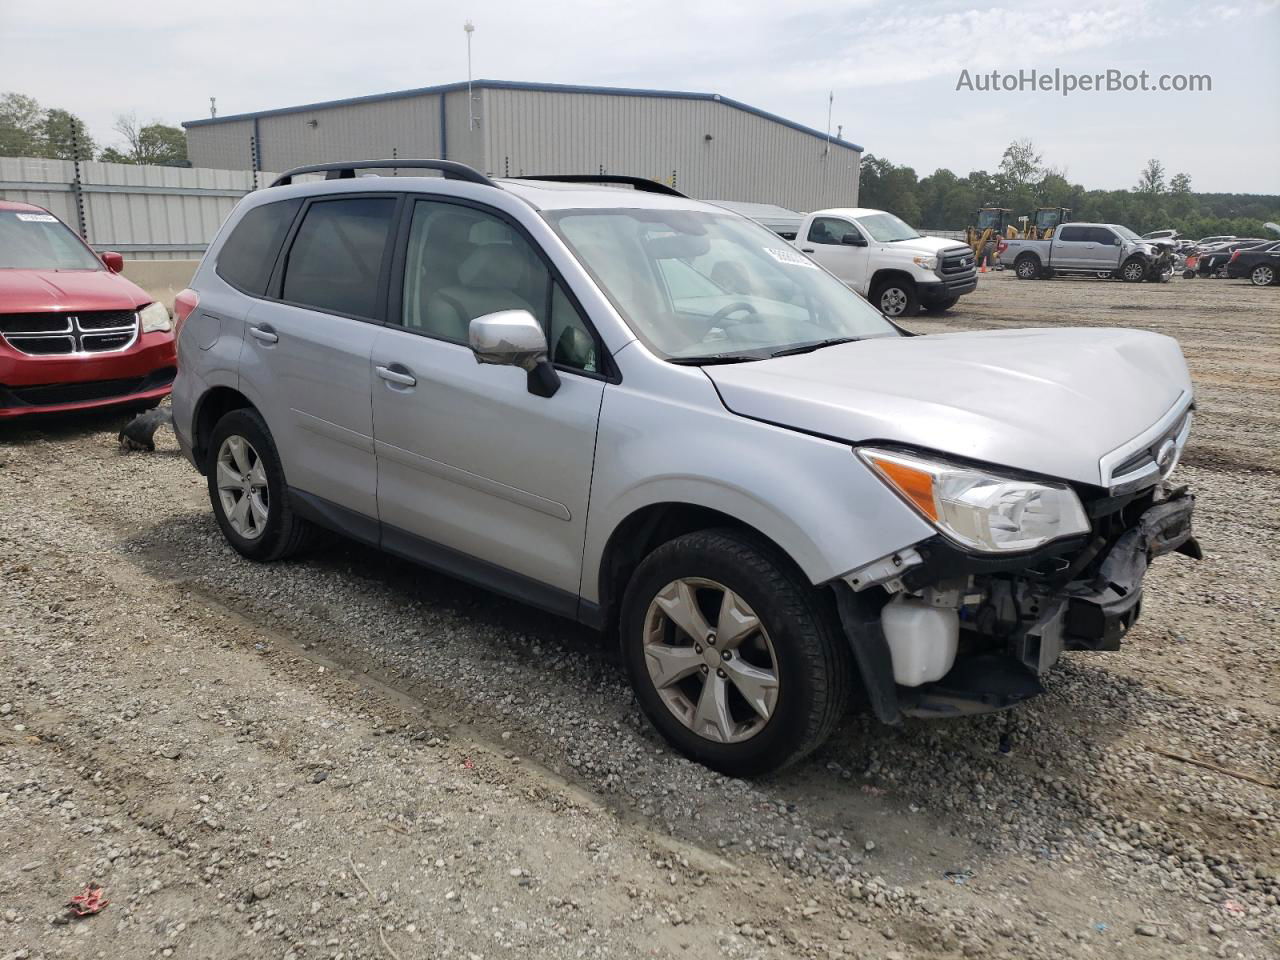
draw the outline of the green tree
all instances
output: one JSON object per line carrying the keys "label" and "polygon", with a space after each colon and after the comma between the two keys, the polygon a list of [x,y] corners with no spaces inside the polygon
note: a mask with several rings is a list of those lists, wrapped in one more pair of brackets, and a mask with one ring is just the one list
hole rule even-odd
{"label": "green tree", "polygon": [[43,151],[39,155],[59,159],[77,159],[87,159],[92,158],[96,149],[94,142],[82,120],[68,111],[58,108],[50,108],[44,115],[41,126]]}
{"label": "green tree", "polygon": [[1158,160],[1152,157],[1143,170],[1136,188],[1137,192],[1154,195],[1163,193],[1166,187],[1164,165]]}
{"label": "green tree", "polygon": [[1011,192],[1018,187],[1028,187],[1040,180],[1043,174],[1042,155],[1036,150],[1032,141],[1027,139],[1013,141],[1003,153],[998,175],[1003,179],[1005,188]]}
{"label": "green tree", "polygon": [[125,140],[125,148],[107,147],[98,158],[102,161],[135,164],[154,164],[168,166],[190,166],[187,156],[185,135],[181,128],[168,125],[156,121],[140,127],[135,114],[118,115],[114,128]]}
{"label": "green tree", "polygon": [[0,95],[0,156],[42,156],[41,146],[42,138],[42,110],[39,103],[33,98],[13,91]]}
{"label": "green tree", "polygon": [[1175,195],[1186,195],[1191,193],[1190,185],[1191,185],[1190,177],[1184,173],[1177,173],[1171,179],[1169,185],[1169,192]]}

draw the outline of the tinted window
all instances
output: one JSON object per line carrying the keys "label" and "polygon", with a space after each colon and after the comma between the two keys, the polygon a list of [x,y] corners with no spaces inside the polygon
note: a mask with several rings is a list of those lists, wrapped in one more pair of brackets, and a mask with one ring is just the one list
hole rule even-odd
{"label": "tinted window", "polygon": [[1104,227],[1089,228],[1089,240],[1098,244],[1105,245],[1117,245],[1118,236],[1111,230]]}
{"label": "tinted window", "polygon": [[828,244],[842,244],[844,236],[850,236],[856,239],[862,239],[860,231],[848,221],[826,217],[817,217],[812,223],[808,237],[809,242]]}
{"label": "tinted window", "polygon": [[259,295],[264,294],[282,242],[303,200],[296,199],[265,204],[249,211],[236,226],[218,254],[216,272],[230,283],[248,293]]}
{"label": "tinted window", "polygon": [[598,367],[598,350],[584,320],[553,278],[547,266],[523,236],[502,219],[478,209],[435,201],[419,201],[415,205],[406,254],[401,323],[407,327],[440,339],[466,344],[471,319],[501,310],[520,309],[530,312],[548,333],[549,353],[556,363],[594,372]]}
{"label": "tinted window", "polygon": [[1064,227],[1059,232],[1058,239],[1063,242],[1082,242],[1087,240],[1087,228],[1079,227]]}
{"label": "tinted window", "polygon": [[392,198],[355,197],[314,203],[308,208],[288,254],[281,296],[286,301],[354,317],[374,317],[376,308],[380,273],[396,201]]}

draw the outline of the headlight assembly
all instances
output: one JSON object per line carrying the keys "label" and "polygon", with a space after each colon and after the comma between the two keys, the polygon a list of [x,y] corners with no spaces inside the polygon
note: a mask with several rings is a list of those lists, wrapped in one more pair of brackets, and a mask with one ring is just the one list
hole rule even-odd
{"label": "headlight assembly", "polygon": [[159,302],[153,302],[142,308],[139,312],[142,333],[157,332],[166,332],[172,329],[172,324],[167,308]]}
{"label": "headlight assembly", "polygon": [[937,259],[933,256],[916,256],[912,258],[915,264],[926,270],[936,270],[937,266]]}
{"label": "headlight assembly", "polygon": [[991,553],[1029,551],[1061,538],[1086,533],[1091,529],[1078,495],[1067,485],[1022,480],[989,472],[982,468],[962,466],[894,451],[859,447],[856,454],[902,499],[949,538],[971,549]]}

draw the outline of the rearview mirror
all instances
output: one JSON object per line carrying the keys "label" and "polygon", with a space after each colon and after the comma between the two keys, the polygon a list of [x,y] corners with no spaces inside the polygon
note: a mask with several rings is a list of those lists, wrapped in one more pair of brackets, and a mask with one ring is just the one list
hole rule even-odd
{"label": "rearview mirror", "polygon": [[867,241],[862,237],[851,234],[844,234],[841,239],[841,244],[859,247],[863,247],[867,246]]}
{"label": "rearview mirror", "polygon": [[121,273],[124,268],[124,259],[121,253],[108,251],[101,254],[100,258],[109,271],[116,273]]}
{"label": "rearview mirror", "polygon": [[546,335],[535,317],[528,310],[516,309],[487,314],[469,321],[469,344],[478,363],[483,364],[514,366],[527,371],[529,392],[546,397],[552,396],[559,387],[559,378],[548,358]]}

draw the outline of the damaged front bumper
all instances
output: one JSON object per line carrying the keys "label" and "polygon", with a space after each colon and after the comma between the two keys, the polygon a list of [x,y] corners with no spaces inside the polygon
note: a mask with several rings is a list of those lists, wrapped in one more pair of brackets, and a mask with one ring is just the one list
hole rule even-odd
{"label": "damaged front bumper", "polygon": [[[1146,570],[1153,559],[1176,551],[1199,560],[1201,553],[1190,528],[1195,498],[1184,488],[1094,501],[1095,532],[1092,538],[1057,544],[1025,556],[996,558],[968,553],[940,537],[918,544],[836,585],[839,612],[863,678],[873,712],[884,722],[895,723],[903,716],[941,717],[999,711],[1044,691],[1039,678],[1055,664],[1064,650],[1115,651],[1140,615]],[[903,602],[904,597],[927,617],[931,609],[940,620],[953,616],[960,626],[953,656],[940,680],[904,685],[900,649],[895,680],[895,652],[884,627],[887,602]],[[865,590],[871,577],[887,590]]]}

